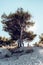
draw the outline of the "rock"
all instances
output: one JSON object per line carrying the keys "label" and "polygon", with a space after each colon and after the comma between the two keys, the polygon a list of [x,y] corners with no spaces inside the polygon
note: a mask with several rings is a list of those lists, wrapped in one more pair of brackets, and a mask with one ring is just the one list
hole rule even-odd
{"label": "rock", "polygon": [[0,58],[4,58],[7,54],[7,56],[11,56],[11,52],[7,49],[0,48]]}
{"label": "rock", "polygon": [[28,50],[24,53],[31,53],[35,50],[31,49],[29,50]]}

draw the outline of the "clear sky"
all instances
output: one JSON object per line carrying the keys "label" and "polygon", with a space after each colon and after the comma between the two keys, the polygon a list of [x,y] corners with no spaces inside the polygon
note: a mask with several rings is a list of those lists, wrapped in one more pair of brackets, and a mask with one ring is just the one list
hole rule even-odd
{"label": "clear sky", "polygon": [[[1,15],[4,13],[9,14],[11,11],[12,13],[16,11],[18,7],[19,9],[21,7],[26,11],[27,11],[31,13],[33,20],[34,18],[35,23],[36,23],[32,29],[36,34],[41,35],[39,34],[43,33],[43,0],[0,0],[0,36],[2,36],[9,37],[8,33],[4,32],[2,27],[4,26],[1,24]],[[36,39],[37,39],[37,38],[36,37]]]}

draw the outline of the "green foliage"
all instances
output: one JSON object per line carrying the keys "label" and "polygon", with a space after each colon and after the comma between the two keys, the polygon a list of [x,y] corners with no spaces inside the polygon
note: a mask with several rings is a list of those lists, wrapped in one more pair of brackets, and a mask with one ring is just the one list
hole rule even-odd
{"label": "green foliage", "polygon": [[31,17],[30,13],[26,12],[21,8],[19,9],[15,12],[15,13],[7,15],[5,14],[2,15],[2,22],[4,26],[3,29],[4,30],[7,32],[9,32],[9,34],[13,40],[23,39],[27,39],[31,41],[32,40],[33,40],[36,35],[37,34],[34,34],[30,32],[26,32],[26,30],[23,30],[27,27],[29,27],[34,25],[34,22],[31,21]]}

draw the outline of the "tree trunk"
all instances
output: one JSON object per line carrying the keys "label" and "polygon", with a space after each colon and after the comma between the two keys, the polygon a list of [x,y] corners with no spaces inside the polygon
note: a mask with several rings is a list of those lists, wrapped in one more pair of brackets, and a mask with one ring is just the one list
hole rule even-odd
{"label": "tree trunk", "polygon": [[20,39],[18,41],[18,47],[22,47],[22,44],[24,47],[22,36],[23,31],[23,27],[21,27],[21,32]]}
{"label": "tree trunk", "polygon": [[24,46],[23,41],[24,40],[20,39],[18,41],[18,46],[19,48],[23,46]]}

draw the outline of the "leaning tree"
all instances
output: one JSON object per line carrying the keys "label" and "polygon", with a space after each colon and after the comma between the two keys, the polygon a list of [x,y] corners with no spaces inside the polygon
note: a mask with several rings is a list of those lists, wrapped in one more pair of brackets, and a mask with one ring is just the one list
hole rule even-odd
{"label": "leaning tree", "polygon": [[11,37],[11,39],[17,41],[18,39],[18,47],[21,47],[23,43],[24,38],[26,40],[32,41],[35,37],[37,35],[30,31],[28,32],[27,33],[26,29],[29,28],[29,27],[34,25],[34,23],[35,22],[31,21],[31,17],[30,13],[26,12],[21,8],[20,9],[16,9],[18,10],[14,13],[10,13],[9,15],[3,14],[2,17],[2,22],[4,26],[3,27],[4,31],[9,32],[9,34]]}

